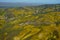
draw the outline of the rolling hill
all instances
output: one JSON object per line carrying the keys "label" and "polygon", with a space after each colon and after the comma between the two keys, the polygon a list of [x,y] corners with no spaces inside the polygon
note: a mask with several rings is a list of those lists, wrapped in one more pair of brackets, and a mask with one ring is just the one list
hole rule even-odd
{"label": "rolling hill", "polygon": [[[60,4],[46,4],[46,5],[32,6],[26,6],[25,4],[25,7],[16,7],[10,8],[10,6],[9,4],[9,8],[0,8],[0,40],[60,40]],[[0,3],[0,5],[1,5],[1,4]],[[3,3],[3,5],[4,5],[4,4]],[[8,5],[8,4],[7,3],[7,5]],[[27,5],[28,5],[28,4],[27,3]]]}

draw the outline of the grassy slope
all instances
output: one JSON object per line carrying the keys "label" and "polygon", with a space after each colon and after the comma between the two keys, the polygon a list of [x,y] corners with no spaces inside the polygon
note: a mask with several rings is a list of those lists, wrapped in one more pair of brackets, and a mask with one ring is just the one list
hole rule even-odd
{"label": "grassy slope", "polygon": [[31,7],[27,7],[13,8],[0,8],[0,40],[60,40],[60,5],[43,5],[39,6]]}

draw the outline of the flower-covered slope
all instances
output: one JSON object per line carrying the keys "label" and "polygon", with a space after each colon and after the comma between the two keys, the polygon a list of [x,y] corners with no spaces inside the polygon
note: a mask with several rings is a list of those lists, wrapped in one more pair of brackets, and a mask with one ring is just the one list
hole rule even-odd
{"label": "flower-covered slope", "polygon": [[60,40],[60,5],[40,5],[42,6],[37,6],[33,7],[35,6],[30,7],[26,7],[14,8],[0,8],[0,40]]}

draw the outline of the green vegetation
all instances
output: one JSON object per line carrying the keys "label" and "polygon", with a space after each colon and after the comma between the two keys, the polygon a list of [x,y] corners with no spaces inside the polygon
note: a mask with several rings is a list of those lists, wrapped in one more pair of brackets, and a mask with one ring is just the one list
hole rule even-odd
{"label": "green vegetation", "polygon": [[58,5],[48,5],[34,6],[28,7],[14,8],[0,8],[0,40],[60,40],[60,5],[56,4]]}

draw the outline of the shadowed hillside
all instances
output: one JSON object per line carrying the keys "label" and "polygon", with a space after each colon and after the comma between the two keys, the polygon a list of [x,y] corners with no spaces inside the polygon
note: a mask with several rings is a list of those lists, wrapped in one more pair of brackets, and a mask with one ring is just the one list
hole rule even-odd
{"label": "shadowed hillside", "polygon": [[0,8],[0,40],[60,40],[60,4],[48,4],[50,5],[46,5],[34,6],[24,7],[10,8]]}

